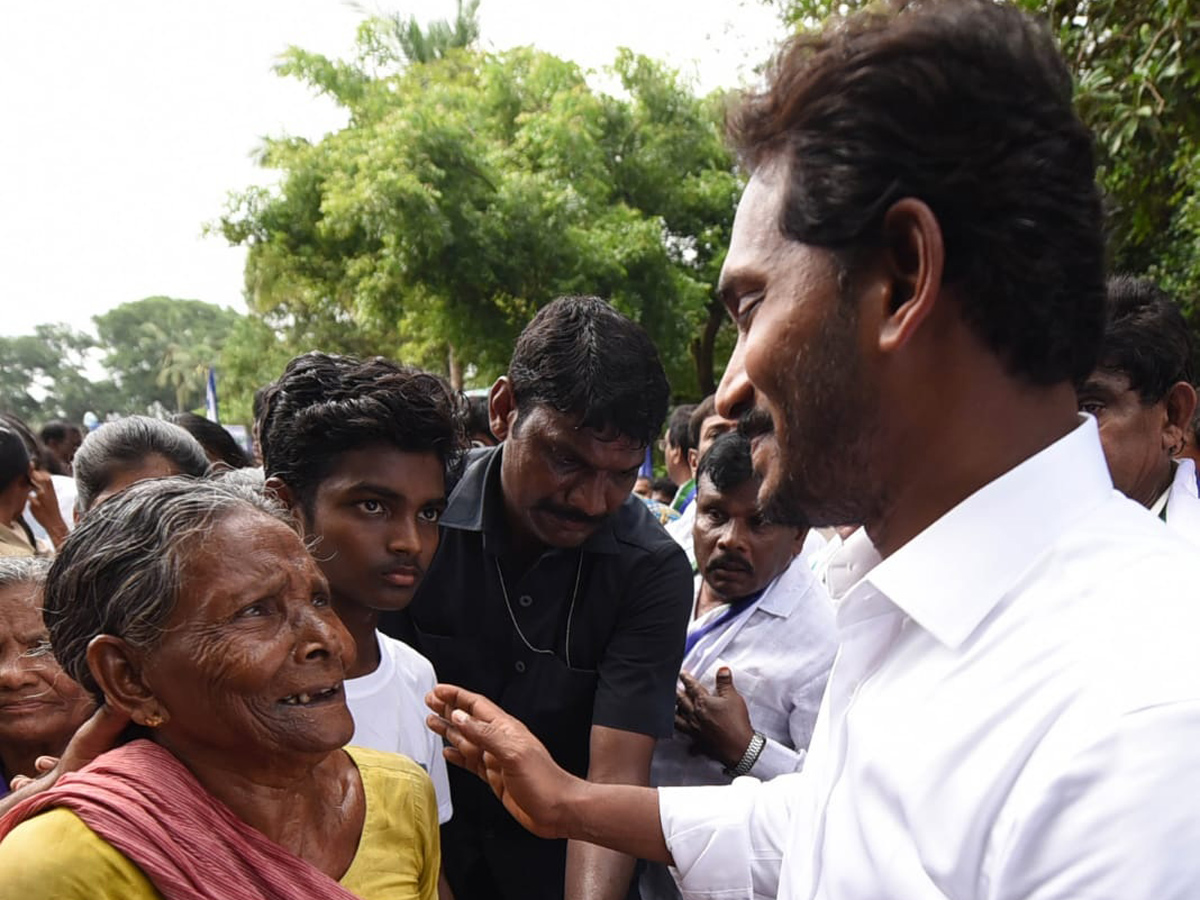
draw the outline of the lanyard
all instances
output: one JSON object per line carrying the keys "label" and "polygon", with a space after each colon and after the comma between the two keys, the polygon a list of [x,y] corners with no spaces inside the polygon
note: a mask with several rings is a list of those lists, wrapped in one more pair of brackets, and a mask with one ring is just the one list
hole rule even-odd
{"label": "lanyard", "polygon": [[724,612],[696,630],[688,634],[685,643],[685,658],[701,640],[718,629],[726,625],[746,611],[760,600],[765,591],[760,591],[728,604]]}

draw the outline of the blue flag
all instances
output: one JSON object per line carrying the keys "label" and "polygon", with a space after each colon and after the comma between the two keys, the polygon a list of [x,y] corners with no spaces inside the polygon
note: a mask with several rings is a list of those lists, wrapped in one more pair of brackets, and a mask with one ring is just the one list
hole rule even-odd
{"label": "blue flag", "polygon": [[215,423],[219,423],[219,414],[218,403],[215,379],[215,369],[209,366],[207,375],[206,396],[205,400],[206,412],[206,418]]}

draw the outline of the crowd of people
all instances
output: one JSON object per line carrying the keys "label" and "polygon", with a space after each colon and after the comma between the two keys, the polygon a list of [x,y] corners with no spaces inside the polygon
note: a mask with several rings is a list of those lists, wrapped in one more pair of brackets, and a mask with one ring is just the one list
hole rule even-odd
{"label": "crowd of people", "polygon": [[[791,42],[730,124],[749,175],[718,289],[739,336],[717,394],[669,411],[670,385],[644,330],[599,297],[559,297],[531,319],[487,397],[462,397],[437,376],[396,362],[311,352],[294,358],[256,400],[254,460],[221,427],[198,416],[121,418],[89,432],[59,421],[34,431],[10,415],[0,422],[0,796],[0,895],[33,898],[569,898],[575,900],[780,897],[831,900],[1199,897],[1200,675],[1192,650],[1200,609],[1189,596],[1200,573],[1200,454],[1192,336],[1176,301],[1148,280],[1108,274],[1091,136],[1073,111],[1070,77],[1048,33],[1014,8],[982,0],[945,0],[856,17]],[[648,447],[662,447],[666,478],[643,474]]]}

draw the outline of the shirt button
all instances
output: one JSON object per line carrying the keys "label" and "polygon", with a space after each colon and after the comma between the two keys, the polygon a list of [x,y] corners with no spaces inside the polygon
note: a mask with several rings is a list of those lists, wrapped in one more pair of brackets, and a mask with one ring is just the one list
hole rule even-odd
{"label": "shirt button", "polygon": [[519,597],[518,602],[521,607],[527,608],[533,605],[533,598],[528,595],[523,595]]}
{"label": "shirt button", "polygon": [[514,667],[517,673],[524,673],[527,667],[524,661],[520,660],[515,662]]}

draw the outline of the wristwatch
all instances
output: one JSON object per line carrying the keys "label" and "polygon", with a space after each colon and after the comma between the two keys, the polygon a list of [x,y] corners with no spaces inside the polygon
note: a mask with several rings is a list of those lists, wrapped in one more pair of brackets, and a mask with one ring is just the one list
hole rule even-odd
{"label": "wristwatch", "polygon": [[735,766],[723,768],[724,774],[731,777],[738,777],[748,774],[761,754],[766,744],[766,736],[761,732],[755,731],[742,757]]}

